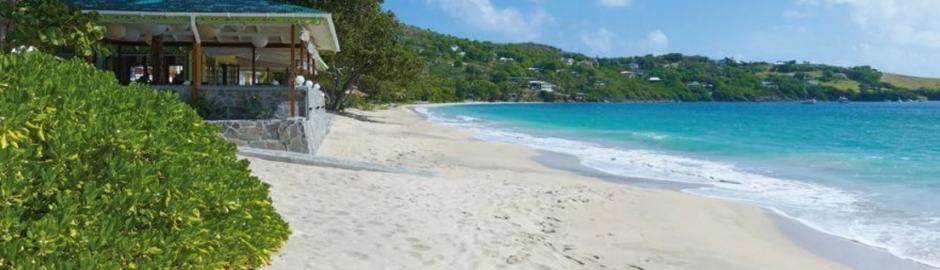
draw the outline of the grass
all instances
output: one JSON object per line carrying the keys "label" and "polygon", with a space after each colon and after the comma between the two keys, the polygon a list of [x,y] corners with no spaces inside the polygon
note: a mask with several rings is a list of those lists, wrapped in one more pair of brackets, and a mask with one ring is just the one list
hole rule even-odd
{"label": "grass", "polygon": [[860,83],[856,81],[852,80],[837,80],[839,81],[820,82],[820,86],[829,86],[833,87],[837,89],[848,91],[858,92]]}
{"label": "grass", "polygon": [[[762,78],[766,78],[770,75],[784,76],[788,73],[774,72],[772,72],[768,70],[766,71],[762,71],[757,74]],[[820,70],[816,70],[814,71],[806,72],[802,72],[813,78],[817,78],[822,77],[823,72]],[[797,73],[799,72],[795,72],[793,73]]]}
{"label": "grass", "polygon": [[940,79],[909,76],[897,74],[889,73],[884,73],[882,77],[881,76],[881,81],[900,87],[911,89],[917,89],[923,87],[937,89],[935,88],[940,88]]}

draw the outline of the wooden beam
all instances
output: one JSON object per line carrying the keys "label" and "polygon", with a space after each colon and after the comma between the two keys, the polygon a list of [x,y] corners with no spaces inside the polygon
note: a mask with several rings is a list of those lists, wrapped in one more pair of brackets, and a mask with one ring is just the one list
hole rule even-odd
{"label": "wooden beam", "polygon": [[255,85],[256,83],[256,48],[252,46],[251,51],[252,49],[251,70],[251,85]]}
{"label": "wooden beam", "polygon": [[202,61],[201,46],[199,43],[193,42],[192,47],[193,47],[192,66],[192,72],[193,78],[191,82],[191,100],[195,100],[198,96],[199,87],[202,81]]}
{"label": "wooden beam", "polygon": [[149,81],[154,85],[160,85],[165,84],[166,80],[164,70],[163,60],[162,53],[162,35],[157,36],[152,36],[152,39],[150,47],[151,51],[152,72],[153,80]]}
{"label": "wooden beam", "polygon": [[[249,48],[254,47],[252,43],[248,42],[234,42],[230,43],[216,42],[202,42],[201,46],[205,48],[215,47],[230,48]],[[112,40],[105,40],[104,43],[116,45],[136,47],[145,47],[150,46],[143,42],[116,41]],[[169,41],[167,42],[163,42],[163,47],[192,47],[194,42],[182,41]],[[264,47],[267,48],[291,48],[290,44],[276,43],[270,43]],[[294,44],[295,48],[303,47],[299,44]]]}
{"label": "wooden beam", "polygon": [[295,117],[295,101],[296,79],[295,81],[296,73],[295,52],[295,48],[296,32],[295,25],[292,24],[290,28],[290,62],[289,60],[290,66],[290,76],[288,77],[289,85],[290,113],[291,117]]}
{"label": "wooden beam", "polygon": [[305,50],[306,50],[305,46],[300,46],[300,61],[299,65],[301,68],[301,75],[306,76],[305,72],[302,68],[305,62],[305,54],[306,56]]}

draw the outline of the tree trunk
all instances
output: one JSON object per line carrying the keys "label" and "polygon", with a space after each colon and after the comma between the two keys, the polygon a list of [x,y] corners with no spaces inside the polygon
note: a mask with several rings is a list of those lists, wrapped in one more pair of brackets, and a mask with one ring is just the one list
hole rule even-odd
{"label": "tree trunk", "polygon": [[342,110],[343,99],[344,99],[346,95],[346,90],[344,89],[349,89],[353,83],[361,74],[358,72],[353,72],[349,77],[343,84],[342,88],[338,90],[332,99],[333,103],[331,107],[331,111],[338,112]]}
{"label": "tree trunk", "polygon": [[[7,35],[9,30],[12,26],[12,22],[9,21],[7,17],[0,16],[0,53],[9,52],[6,48],[7,44]],[[14,8],[17,3],[17,0],[0,0],[5,3],[0,4],[1,5],[9,5]]]}

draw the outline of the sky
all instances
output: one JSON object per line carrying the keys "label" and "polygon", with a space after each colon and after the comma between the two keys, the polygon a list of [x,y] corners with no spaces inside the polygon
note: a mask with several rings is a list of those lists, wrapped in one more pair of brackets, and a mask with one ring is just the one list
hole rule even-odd
{"label": "sky", "polygon": [[869,65],[882,71],[910,75],[940,78],[940,15],[940,0],[620,0],[386,0],[382,7],[394,12],[404,23],[459,37],[492,42],[533,42],[551,45],[569,51],[602,57],[619,57],[677,52],[688,55],[699,55],[715,58],[731,57],[737,60],[770,62],[795,60],[843,66]]}

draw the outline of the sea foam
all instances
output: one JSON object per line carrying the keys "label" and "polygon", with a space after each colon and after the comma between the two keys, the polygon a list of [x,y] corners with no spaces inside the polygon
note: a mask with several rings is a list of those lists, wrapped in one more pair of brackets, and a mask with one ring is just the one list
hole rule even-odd
{"label": "sea foam", "polygon": [[[883,248],[897,256],[940,268],[940,233],[935,216],[914,217],[902,215],[893,215],[873,199],[878,195],[860,193],[801,180],[774,177],[752,172],[728,162],[705,160],[686,157],[651,150],[618,148],[572,139],[533,135],[495,126],[477,118],[463,115],[444,115],[430,112],[425,108],[416,108],[418,112],[427,116],[429,121],[445,126],[471,131],[484,140],[528,146],[535,149],[567,154],[577,157],[584,166],[614,175],[629,177],[696,184],[703,187],[684,189],[686,193],[746,202],[761,206],[823,232],[849,239],[871,246]],[[668,139],[657,135],[657,140]]]}

